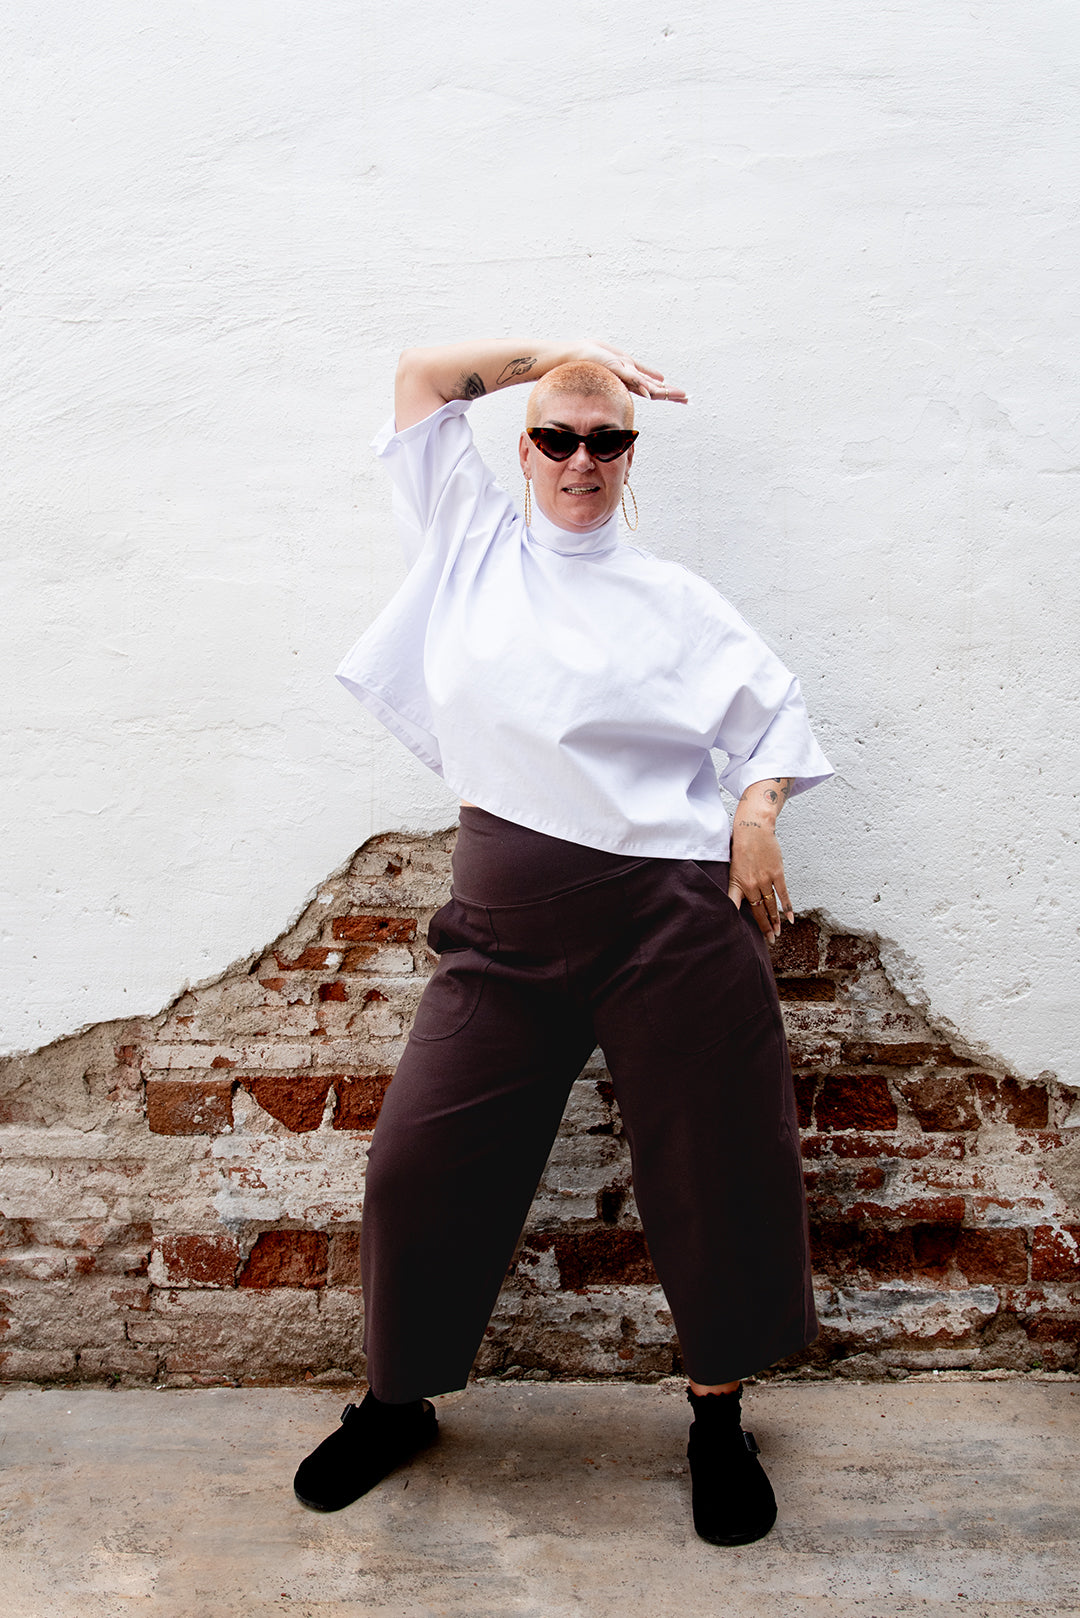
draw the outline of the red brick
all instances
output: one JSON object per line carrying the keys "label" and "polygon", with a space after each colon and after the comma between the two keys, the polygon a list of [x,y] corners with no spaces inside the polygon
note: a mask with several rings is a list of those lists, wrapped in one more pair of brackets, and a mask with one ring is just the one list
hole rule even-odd
{"label": "red brick", "polygon": [[119,1065],[130,1066],[139,1066],[141,1058],[141,1052],[138,1046],[129,1044],[114,1046],[115,1059]]}
{"label": "red brick", "polygon": [[1033,1281],[1071,1281],[1080,1278],[1080,1227],[1069,1227],[1061,1231],[1048,1226],[1039,1226],[1033,1233],[1031,1264],[1031,1277]]}
{"label": "red brick", "polygon": [[237,1059],[227,1057],[222,1054],[219,1054],[213,1058],[210,1064],[211,1069],[232,1069],[238,1065]]}
{"label": "red brick", "polygon": [[344,952],[341,965],[339,969],[342,973],[352,973],[365,972],[371,969],[373,963],[377,960],[380,946],[376,944],[352,945]]}
{"label": "red brick", "polygon": [[951,1075],[938,1072],[919,1076],[899,1075],[895,1082],[925,1131],[964,1131],[977,1128],[978,1120],[971,1081],[966,1075]]}
{"label": "red brick", "polygon": [[884,1078],[876,1075],[850,1075],[839,1074],[826,1076],[821,1086],[816,1103],[816,1116],[818,1128],[826,1131],[895,1129],[898,1120],[897,1109]]}
{"label": "red brick", "polygon": [[406,918],[356,914],[335,918],[332,925],[333,937],[337,940],[361,943],[405,943],[416,939],[417,923],[414,918]]}
{"label": "red brick", "polygon": [[883,1279],[910,1279],[914,1271],[911,1228],[902,1226],[892,1229],[859,1225],[851,1221],[818,1220],[811,1207],[810,1235],[813,1270],[824,1277],[861,1276],[872,1284]]}
{"label": "red brick", "polygon": [[870,941],[855,935],[835,934],[827,939],[825,964],[827,968],[848,971],[856,970],[863,966],[876,967],[880,965],[877,947]]}
{"label": "red brick", "polygon": [[294,1132],[309,1132],[318,1128],[322,1118],[328,1092],[333,1081],[330,1076],[305,1075],[301,1076],[280,1076],[269,1075],[246,1079],[242,1083],[262,1108]]}
{"label": "red brick", "polygon": [[201,1235],[197,1234],[180,1234],[161,1237],[160,1253],[168,1281],[174,1284],[185,1282],[193,1286],[232,1287],[235,1283],[235,1276],[240,1255],[236,1239],[226,1234]]}
{"label": "red brick", "polygon": [[360,1255],[360,1230],[355,1227],[333,1229],[329,1236],[328,1283],[335,1285],[357,1287],[361,1285]]}
{"label": "red brick", "polygon": [[936,1066],[969,1067],[973,1064],[958,1056],[946,1045],[912,1041],[895,1042],[843,1041],[841,1049],[841,1060],[852,1065],[889,1066]]}
{"label": "red brick", "polygon": [[138,1312],[145,1312],[149,1310],[153,1291],[149,1285],[142,1285],[114,1290],[109,1293],[111,1301],[119,1307],[133,1309]]}
{"label": "red brick", "polygon": [[829,979],[817,977],[801,977],[779,976],[777,980],[778,995],[781,1000],[808,1002],[830,1002],[836,999],[836,984]]}
{"label": "red brick", "polygon": [[807,1129],[811,1127],[813,1105],[817,1082],[817,1074],[795,1074],[794,1079],[795,1098],[800,1129]]}
{"label": "red brick", "polygon": [[1015,1149],[1018,1156],[1023,1156],[1057,1150],[1069,1142],[1072,1137],[1071,1130],[1067,1135],[1061,1132],[1049,1130],[1027,1135],[1016,1142]]}
{"label": "red brick", "polygon": [[807,920],[798,920],[792,925],[784,925],[779,939],[771,948],[770,953],[774,974],[784,974],[814,975],[819,969],[820,935],[817,924]]}
{"label": "red brick", "polygon": [[332,1080],[336,1091],[336,1102],[332,1122],[335,1129],[372,1130],[377,1120],[386,1089],[392,1077],[390,1073],[338,1076]]}
{"label": "red brick", "polygon": [[961,1196],[943,1197],[913,1197],[903,1202],[891,1205],[859,1202],[852,1204],[848,1210],[849,1216],[859,1221],[923,1221],[935,1224],[959,1226],[965,1215],[966,1209],[964,1200]]}
{"label": "red brick", "polygon": [[286,979],[279,977],[267,977],[258,979],[261,987],[271,992],[278,993],[284,988]]}
{"label": "red brick", "polygon": [[962,1234],[956,1223],[914,1226],[912,1230],[912,1250],[915,1273],[942,1281],[955,1260],[958,1238]]}
{"label": "red brick", "polygon": [[[1035,1214],[1045,1211],[1044,1204],[1040,1199],[1029,1197],[1013,1198],[975,1193],[971,1198],[971,1208],[975,1220],[978,1224],[991,1223],[999,1226],[1003,1223],[1002,1214],[1009,1216],[1008,1223],[1012,1228],[1027,1222],[1022,1218],[1025,1213]],[[973,1171],[972,1178],[973,1186],[980,1186],[984,1183],[981,1174],[977,1178]]]}
{"label": "red brick", "polygon": [[1024,1233],[1019,1230],[988,1231],[962,1230],[957,1238],[956,1251],[957,1264],[970,1284],[1026,1283],[1028,1274],[1028,1259]]}
{"label": "red brick", "polygon": [[232,1127],[232,1082],[228,1079],[200,1079],[195,1080],[149,1079],[146,1088],[147,1121],[150,1132],[172,1135],[218,1134]]}
{"label": "red brick", "polygon": [[1049,1099],[1047,1091],[1037,1084],[1023,1085],[1011,1077],[999,1078],[985,1073],[978,1073],[973,1076],[982,1107],[984,1117],[1002,1119],[1020,1128],[1046,1129],[1049,1121]]}
{"label": "red brick", "polygon": [[325,982],[319,985],[318,994],[320,1002],[334,1001],[347,1002],[349,997],[346,986],[343,982],[337,980],[330,982]]}
{"label": "red brick", "polygon": [[643,1234],[640,1230],[622,1229],[598,1229],[552,1236],[544,1233],[531,1237],[528,1244],[535,1252],[554,1247],[562,1291],[578,1291],[594,1285],[656,1284],[656,1276]]}
{"label": "red brick", "polygon": [[275,959],[279,968],[284,971],[305,970],[320,970],[326,966],[331,952],[329,948],[313,946],[309,946],[293,959],[284,958],[280,953],[275,953]]}
{"label": "red brick", "polygon": [[[1001,1290],[1002,1307],[1019,1317],[1049,1312],[1052,1307],[1046,1285],[1020,1287],[1004,1285]],[[1072,1287],[1074,1295],[1073,1301],[1080,1306],[1080,1291]],[[1053,1286],[1054,1293],[1062,1289]]]}
{"label": "red brick", "polygon": [[1042,1315],[1025,1324],[1026,1335],[1034,1343],[1064,1343],[1076,1345],[1080,1341],[1080,1319],[1049,1315]]}
{"label": "red brick", "polygon": [[315,1288],[325,1285],[327,1269],[328,1243],[326,1233],[312,1231],[272,1230],[259,1235],[237,1280],[237,1285],[242,1288],[300,1287]]}

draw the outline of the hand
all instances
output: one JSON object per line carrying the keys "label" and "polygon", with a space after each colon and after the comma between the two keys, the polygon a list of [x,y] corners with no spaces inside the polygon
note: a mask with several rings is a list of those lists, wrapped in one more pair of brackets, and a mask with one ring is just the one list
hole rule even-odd
{"label": "hand", "polygon": [[605,365],[614,372],[632,393],[652,399],[684,403],[689,402],[684,390],[665,384],[663,373],[643,365],[626,352],[619,350],[612,345],[593,339],[587,339],[583,345],[578,358]]}
{"label": "hand", "polygon": [[745,811],[740,807],[733,829],[728,894],[738,909],[745,898],[764,937],[771,943],[780,936],[782,914],[791,925],[795,919],[786,887],[782,857],[774,826],[769,820]]}

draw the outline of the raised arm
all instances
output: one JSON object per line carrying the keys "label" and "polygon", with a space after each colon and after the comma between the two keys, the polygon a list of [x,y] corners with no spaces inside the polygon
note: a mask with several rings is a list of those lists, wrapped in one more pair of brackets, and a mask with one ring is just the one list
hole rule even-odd
{"label": "raised arm", "polygon": [[533,383],[557,365],[582,359],[605,365],[617,375],[631,392],[644,397],[686,402],[685,391],[664,385],[663,374],[637,362],[632,356],[603,343],[590,340],[543,341],[493,339],[404,350],[399,360],[395,382],[395,425],[400,431],[427,417],[451,399],[470,399],[519,383]]}

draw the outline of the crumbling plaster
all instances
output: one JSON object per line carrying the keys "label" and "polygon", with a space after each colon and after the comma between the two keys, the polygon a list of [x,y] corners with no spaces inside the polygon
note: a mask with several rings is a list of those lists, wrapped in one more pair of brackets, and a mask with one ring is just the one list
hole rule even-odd
{"label": "crumbling plaster", "polygon": [[[450,799],[332,683],[333,666],[400,577],[385,488],[364,446],[387,412],[396,350],[474,332],[599,333],[634,348],[690,388],[691,409],[643,408],[635,479],[645,544],[701,570],[738,604],[799,673],[838,780],[787,810],[784,842],[796,902],[884,940],[894,982],[973,1049],[1080,1084],[1076,1034],[1077,782],[1074,306],[1077,263],[1075,108],[1080,22],[1065,0],[945,6],[925,0],[727,6],[630,0],[618,10],[558,0],[539,16],[466,1],[452,12],[314,0],[304,7],[98,5],[10,3],[0,64],[10,136],[5,188],[7,366],[0,387],[10,506],[0,649],[10,740],[1,757],[12,806],[4,878],[2,1050],[31,1049],[92,1023],[155,1011],[264,945],[372,831],[447,825]],[[510,487],[521,397],[510,393],[476,407],[477,432]]]}

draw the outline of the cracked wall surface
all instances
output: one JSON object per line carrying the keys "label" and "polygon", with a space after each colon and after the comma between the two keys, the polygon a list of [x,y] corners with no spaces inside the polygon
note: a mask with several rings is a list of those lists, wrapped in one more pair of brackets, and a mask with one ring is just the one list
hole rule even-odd
{"label": "cracked wall surface", "polygon": [[[689,390],[688,408],[641,404],[633,483],[642,518],[634,542],[699,572],[731,600],[798,676],[836,779],[784,811],[784,852],[795,905],[889,940],[893,983],[1014,1073],[1080,1084],[1076,919],[1079,903],[1076,517],[1076,86],[1080,72],[1080,9],[1064,0],[933,6],[925,0],[727,0],[721,28],[704,0],[625,0],[618,10],[556,0],[543,18],[490,0],[423,9],[312,0],[301,6],[141,6],[134,30],[131,0],[6,0],[0,82],[10,114],[0,189],[6,240],[5,357],[0,383],[7,505],[0,629],[5,835],[0,841],[0,1053],[13,1053],[159,1008],[263,945],[368,836],[392,826],[428,834],[452,820],[454,799],[334,683],[333,670],[403,577],[386,479],[366,447],[389,414],[400,349],[481,335],[604,336]],[[524,389],[476,401],[469,420],[500,483],[517,492]],[[567,195],[588,167],[587,202]]]}
{"label": "cracked wall surface", "polygon": [[[345,1381],[363,1373],[359,1244],[367,1143],[433,958],[425,945],[426,922],[447,892],[453,831],[425,838],[390,834],[373,838],[267,951],[151,1018],[113,1022],[1,1066],[0,1378],[161,1383]],[[803,917],[772,952],[796,1071],[822,1333],[816,1345],[781,1371],[885,1376],[938,1368],[1073,1369],[1080,1340],[1080,1104],[1052,1079],[1029,1083],[950,1046],[890,984],[874,942]],[[513,1377],[659,1377],[679,1370],[678,1348],[635,1211],[627,1147],[599,1051],[578,1081],[478,1361],[482,1372]]]}

